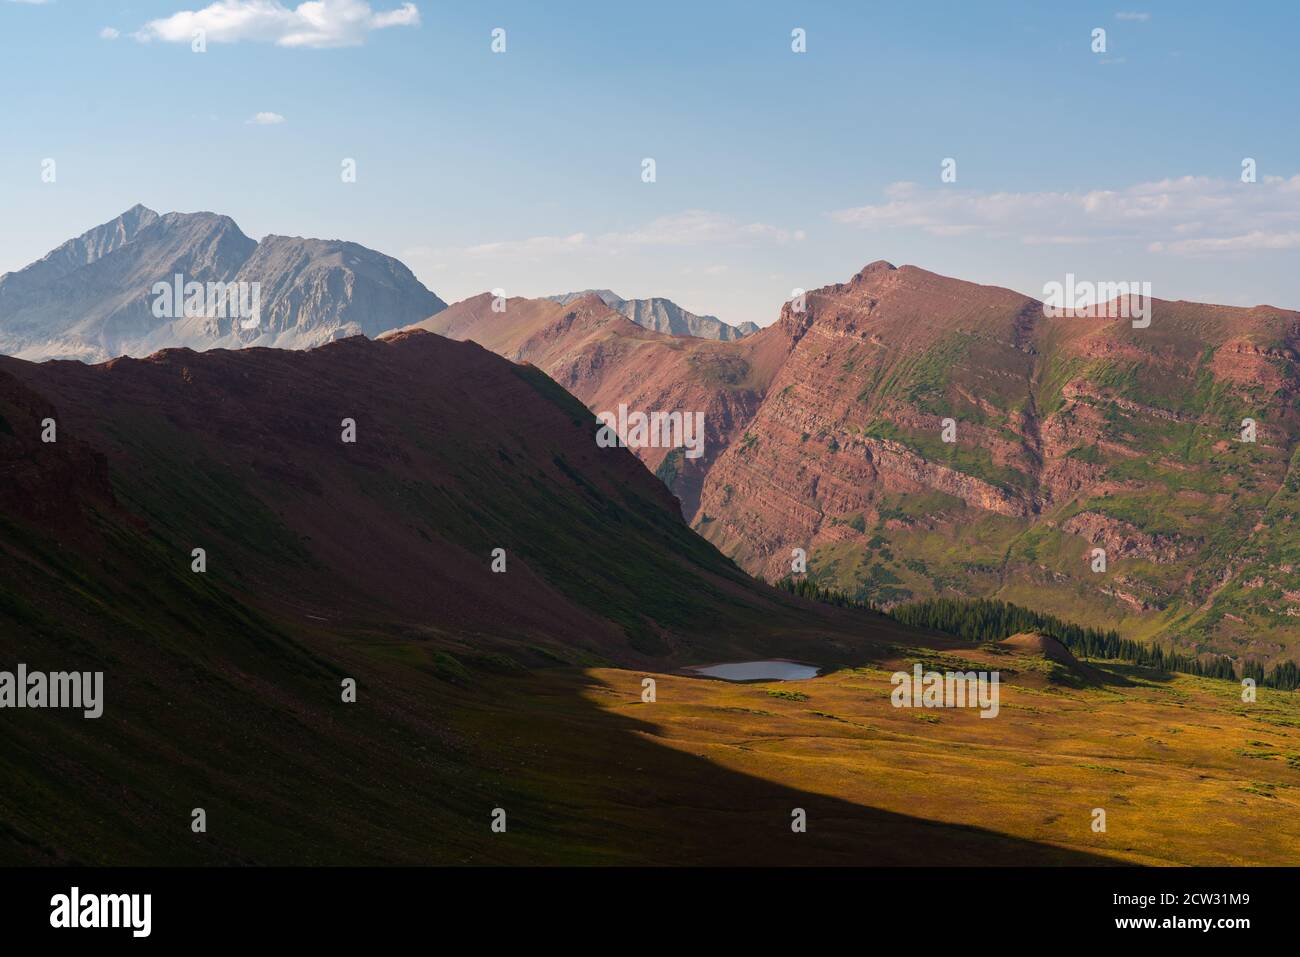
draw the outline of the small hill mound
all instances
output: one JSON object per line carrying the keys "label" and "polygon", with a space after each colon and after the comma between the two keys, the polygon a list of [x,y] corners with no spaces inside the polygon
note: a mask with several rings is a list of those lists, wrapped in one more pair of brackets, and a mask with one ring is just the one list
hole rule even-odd
{"label": "small hill mound", "polygon": [[1065,645],[1057,639],[1040,633],[1028,632],[1014,635],[997,643],[997,647],[1012,654],[1043,659],[1047,664],[1046,678],[1051,683],[1079,687],[1110,683],[1113,679],[1108,677],[1106,673],[1088,664],[1079,661]]}
{"label": "small hill mound", "polygon": [[1068,666],[1078,666],[1079,662],[1066,646],[1056,639],[1049,636],[1036,633],[1019,633],[997,643],[1002,646],[1021,654],[1040,655],[1051,661]]}

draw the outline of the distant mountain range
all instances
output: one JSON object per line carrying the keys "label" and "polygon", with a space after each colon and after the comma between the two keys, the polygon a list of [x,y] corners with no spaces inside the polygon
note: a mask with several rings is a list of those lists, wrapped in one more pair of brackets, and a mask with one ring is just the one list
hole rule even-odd
{"label": "distant mountain range", "polygon": [[[73,359],[96,363],[121,355],[144,356],[163,348],[184,347],[199,349],[257,346],[301,349],[357,334],[373,337],[429,317],[447,307],[445,302],[429,290],[400,261],[351,242],[270,235],[257,242],[245,236],[230,217],[206,212],[161,214],[138,204],[115,219],[74,238],[23,269],[0,276],[0,352],[30,360]],[[594,292],[606,305],[646,328],[672,335],[734,341],[759,330],[752,321],[734,327],[712,316],[699,316],[662,297],[627,301],[607,289]],[[259,313],[255,327],[245,327],[228,307],[186,311],[182,301],[159,310],[156,283],[175,285],[179,275],[182,284],[257,284]],[[588,293],[570,293],[550,298],[564,305]]]}
{"label": "distant mountain range", "polygon": [[[115,219],[66,243],[24,269],[0,276],[0,352],[35,360],[54,358],[100,361],[122,355],[143,356],[165,347],[206,348],[252,346],[306,348],[358,333],[372,336],[438,312],[447,305],[426,287],[399,261],[351,242],[269,235],[259,243],[244,235],[229,217],[206,212],[159,214],[138,204]],[[257,283],[260,306],[257,328],[245,328],[224,309],[186,315],[181,306],[158,310],[155,284],[173,284],[179,275],[184,283]]]}
{"label": "distant mountain range", "polygon": [[[802,312],[786,303],[777,322],[735,343],[673,338],[635,325],[593,293],[566,302],[510,300],[505,314],[493,313],[483,296],[457,304],[419,325],[447,336],[474,339],[512,359],[536,363],[597,413],[625,402],[632,409],[704,411],[707,441],[703,457],[686,460],[681,449],[641,448],[637,454],[675,491],[692,526],[753,574],[774,578],[790,573],[792,549],[805,549],[813,579],[886,605],[933,596],[997,597],[1088,624],[1121,628],[1125,635],[1270,662],[1300,652],[1300,313],[1271,306],[1244,308],[1154,300],[1149,328],[1134,328],[1130,320],[1045,316],[1042,302],[1017,293],[877,261],[845,282],[809,292]],[[1105,569],[1094,570],[1094,549],[1105,550]],[[1255,424],[1254,442],[1242,438],[1247,419]]]}
{"label": "distant mountain range", "polygon": [[566,293],[549,297],[551,301],[564,305],[589,295],[595,295],[607,306],[645,328],[671,335],[696,337],[724,341],[734,341],[758,331],[760,327],[756,323],[748,322],[733,326],[711,315],[702,316],[689,312],[668,299],[657,297],[647,299],[627,300],[606,289]]}

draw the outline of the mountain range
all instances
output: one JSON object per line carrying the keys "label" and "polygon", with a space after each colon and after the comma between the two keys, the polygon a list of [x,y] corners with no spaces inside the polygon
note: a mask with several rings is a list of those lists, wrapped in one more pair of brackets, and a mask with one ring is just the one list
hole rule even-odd
{"label": "mountain range", "polygon": [[[782,308],[776,322],[756,332],[686,312],[665,299],[625,300],[606,289],[500,303],[486,293],[446,307],[398,262],[350,243],[269,237],[255,244],[227,218],[206,213],[159,215],[139,206],[0,280],[0,349],[25,358],[76,357],[91,360],[179,345],[314,345],[354,333],[376,336],[401,326],[477,343],[515,362],[534,364],[596,414],[619,409],[702,412],[706,442],[699,458],[669,447],[637,448],[635,453],[673,492],[688,523],[751,574],[773,580],[790,574],[795,548],[805,551],[812,580],[886,607],[926,597],[995,597],[1196,653],[1214,652],[1266,663],[1300,654],[1300,466],[1300,313],[1266,305],[1248,308],[1154,300],[1150,327],[1136,329],[1128,320],[1049,316],[1036,298],[881,261]],[[263,325],[253,332],[195,317],[161,323],[148,312],[148,285],[177,271],[200,280],[261,280]]]}
{"label": "mountain range", "polygon": [[1272,306],[1245,308],[1155,300],[1147,329],[1122,318],[1046,317],[1041,302],[1025,295],[880,262],[783,308],[777,322],[735,343],[666,336],[634,325],[593,293],[567,302],[510,300],[504,313],[493,313],[482,296],[455,305],[418,325],[447,336],[473,339],[516,361],[535,362],[592,409],[697,410],[705,413],[707,444],[700,459],[686,459],[681,449],[642,448],[635,451],[675,492],[691,525],[752,574],[775,579],[790,574],[793,548],[806,550],[812,579],[886,606],[926,597],[995,597],[1197,652],[1214,651],[1266,662],[1295,655],[1300,643],[1300,313]]}
{"label": "mountain range", "polygon": [[[205,212],[159,214],[139,204],[115,219],[67,242],[24,269],[0,276],[0,352],[35,360],[55,358],[97,362],[123,355],[144,356],[162,348],[185,346],[193,348],[260,346],[303,349],[355,334],[374,336],[396,326],[425,317],[446,306],[399,261],[354,243],[271,235],[257,242],[244,235],[230,217]],[[234,316],[213,309],[187,315],[180,306],[157,310],[156,283],[173,284],[177,275],[186,283],[257,283],[260,304],[256,328],[244,328]]]}
{"label": "mountain range", "polygon": [[[139,204],[113,219],[63,244],[26,268],[0,276],[0,352],[37,361],[50,358],[99,362],[121,355],[144,356],[163,348],[239,348],[247,345],[305,349],[354,334],[374,336],[425,318],[447,307],[399,261],[354,243],[270,235],[258,243],[244,235],[230,217],[203,212],[159,214]],[[242,328],[234,317],[209,308],[199,315],[155,315],[155,283],[172,284],[179,274],[185,283],[258,283],[261,309],[256,329]],[[608,290],[593,291],[605,304],[646,328],[669,334],[735,341],[759,329],[752,321],[734,327],[712,316],[697,315],[662,297],[627,301]],[[570,293],[550,298],[564,305],[589,293]]]}
{"label": "mountain range", "polygon": [[745,322],[734,326],[710,315],[697,315],[686,310],[670,300],[660,297],[632,300],[626,300],[609,290],[603,289],[567,293],[546,298],[563,305],[593,294],[610,308],[622,314],[642,327],[671,335],[689,336],[726,341],[733,341],[758,331],[760,327],[754,322]]}

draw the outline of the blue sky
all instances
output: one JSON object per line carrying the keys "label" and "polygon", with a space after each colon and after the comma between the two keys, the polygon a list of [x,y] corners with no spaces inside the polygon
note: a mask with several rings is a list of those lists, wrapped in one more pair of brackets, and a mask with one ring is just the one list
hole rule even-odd
{"label": "blue sky", "polygon": [[[1151,281],[1155,297],[1300,307],[1300,71],[1294,51],[1300,27],[1298,3],[763,3],[455,3],[337,0],[303,6],[269,0],[47,0],[0,0],[0,129],[0,272],[17,268],[139,201],[157,210],[227,212],[255,239],[269,233],[352,239],[400,258],[448,302],[496,287],[518,296],[606,286],[626,296],[666,295],[693,311],[768,325],[792,290],[841,281],[878,258],[1040,295],[1044,283],[1065,277]],[[193,25],[208,26],[207,53],[191,52]],[[791,52],[792,29],[807,31],[807,53]],[[357,160],[357,182],[340,181],[343,159]],[[506,30],[506,53],[491,53],[491,31]],[[940,182],[941,162],[956,159],[956,182]],[[1240,182],[1245,157],[1256,160],[1257,182]],[[1106,53],[1091,51],[1093,29],[1106,29]],[[56,160],[56,182],[41,182],[41,162]],[[656,182],[642,182],[643,158],[656,160]]]}

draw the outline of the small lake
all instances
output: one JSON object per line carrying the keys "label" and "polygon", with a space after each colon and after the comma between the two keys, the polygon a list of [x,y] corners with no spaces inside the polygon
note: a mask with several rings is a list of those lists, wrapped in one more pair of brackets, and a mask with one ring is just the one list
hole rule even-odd
{"label": "small lake", "polygon": [[765,660],[690,667],[685,670],[701,676],[739,682],[752,681],[793,681],[810,679],[818,675],[820,668],[783,660]]}

